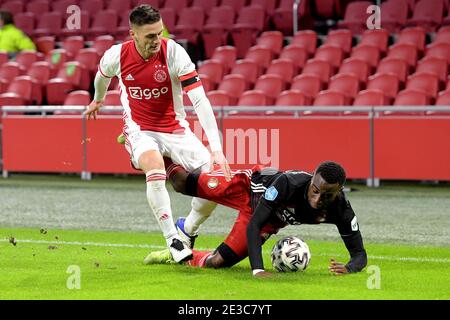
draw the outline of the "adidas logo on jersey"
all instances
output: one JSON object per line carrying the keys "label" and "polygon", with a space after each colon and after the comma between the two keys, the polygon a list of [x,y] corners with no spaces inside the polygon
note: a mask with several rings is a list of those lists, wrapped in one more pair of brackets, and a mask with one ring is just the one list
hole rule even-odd
{"label": "adidas logo on jersey", "polygon": [[125,79],[125,80],[129,81],[133,81],[134,79],[132,75],[130,74],[128,74]]}

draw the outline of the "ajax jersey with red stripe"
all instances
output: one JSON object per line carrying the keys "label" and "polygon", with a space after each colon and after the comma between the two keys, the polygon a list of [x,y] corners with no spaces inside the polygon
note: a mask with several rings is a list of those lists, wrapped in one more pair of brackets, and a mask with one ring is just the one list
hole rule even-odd
{"label": "ajax jersey with red stripe", "polygon": [[99,64],[99,72],[105,77],[111,78],[115,76],[119,78],[119,89],[121,93],[121,102],[124,108],[125,130],[130,132],[139,131],[151,131],[167,133],[183,133],[188,124],[185,119],[186,115],[183,104],[183,90],[187,92],[201,85],[195,66],[184,48],[171,39],[162,39],[161,49],[158,53],[146,60],[138,53],[133,40],[115,45],[105,52]]}

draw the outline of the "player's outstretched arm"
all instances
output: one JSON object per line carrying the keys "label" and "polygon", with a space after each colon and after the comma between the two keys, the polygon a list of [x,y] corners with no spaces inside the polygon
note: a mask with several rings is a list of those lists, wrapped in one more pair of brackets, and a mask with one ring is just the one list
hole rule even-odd
{"label": "player's outstretched arm", "polygon": [[93,101],[91,102],[83,114],[88,116],[88,121],[92,116],[95,121],[97,114],[99,110],[103,105],[103,101],[108,87],[111,81],[111,78],[107,78],[103,76],[100,72],[97,72],[94,82],[94,86],[95,90],[94,97]]}

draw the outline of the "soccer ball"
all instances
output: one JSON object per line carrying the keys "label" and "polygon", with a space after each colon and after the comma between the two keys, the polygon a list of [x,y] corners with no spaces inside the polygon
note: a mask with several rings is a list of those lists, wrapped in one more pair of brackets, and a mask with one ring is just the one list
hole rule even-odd
{"label": "soccer ball", "polygon": [[311,258],[311,254],[308,245],[302,240],[293,236],[289,236],[279,240],[272,249],[271,256],[272,264],[275,269],[280,272],[294,272],[300,270],[305,270],[309,264]]}

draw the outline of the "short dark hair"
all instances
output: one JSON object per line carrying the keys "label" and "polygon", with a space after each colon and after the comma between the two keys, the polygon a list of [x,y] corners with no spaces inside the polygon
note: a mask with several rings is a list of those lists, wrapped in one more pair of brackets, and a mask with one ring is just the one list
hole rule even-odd
{"label": "short dark hair", "polygon": [[142,4],[134,8],[130,13],[129,19],[130,23],[130,24],[140,26],[147,24],[152,24],[157,22],[161,20],[161,16],[159,11],[151,6],[146,4]]}
{"label": "short dark hair", "polygon": [[10,24],[14,24],[14,21],[12,13],[8,11],[1,10],[0,13],[0,19],[3,20],[4,25]]}
{"label": "short dark hair", "polygon": [[323,161],[317,168],[315,172],[316,174],[320,173],[322,177],[327,183],[332,184],[337,183],[341,186],[343,186],[346,180],[346,175],[345,171],[341,165],[335,162],[331,161]]}

